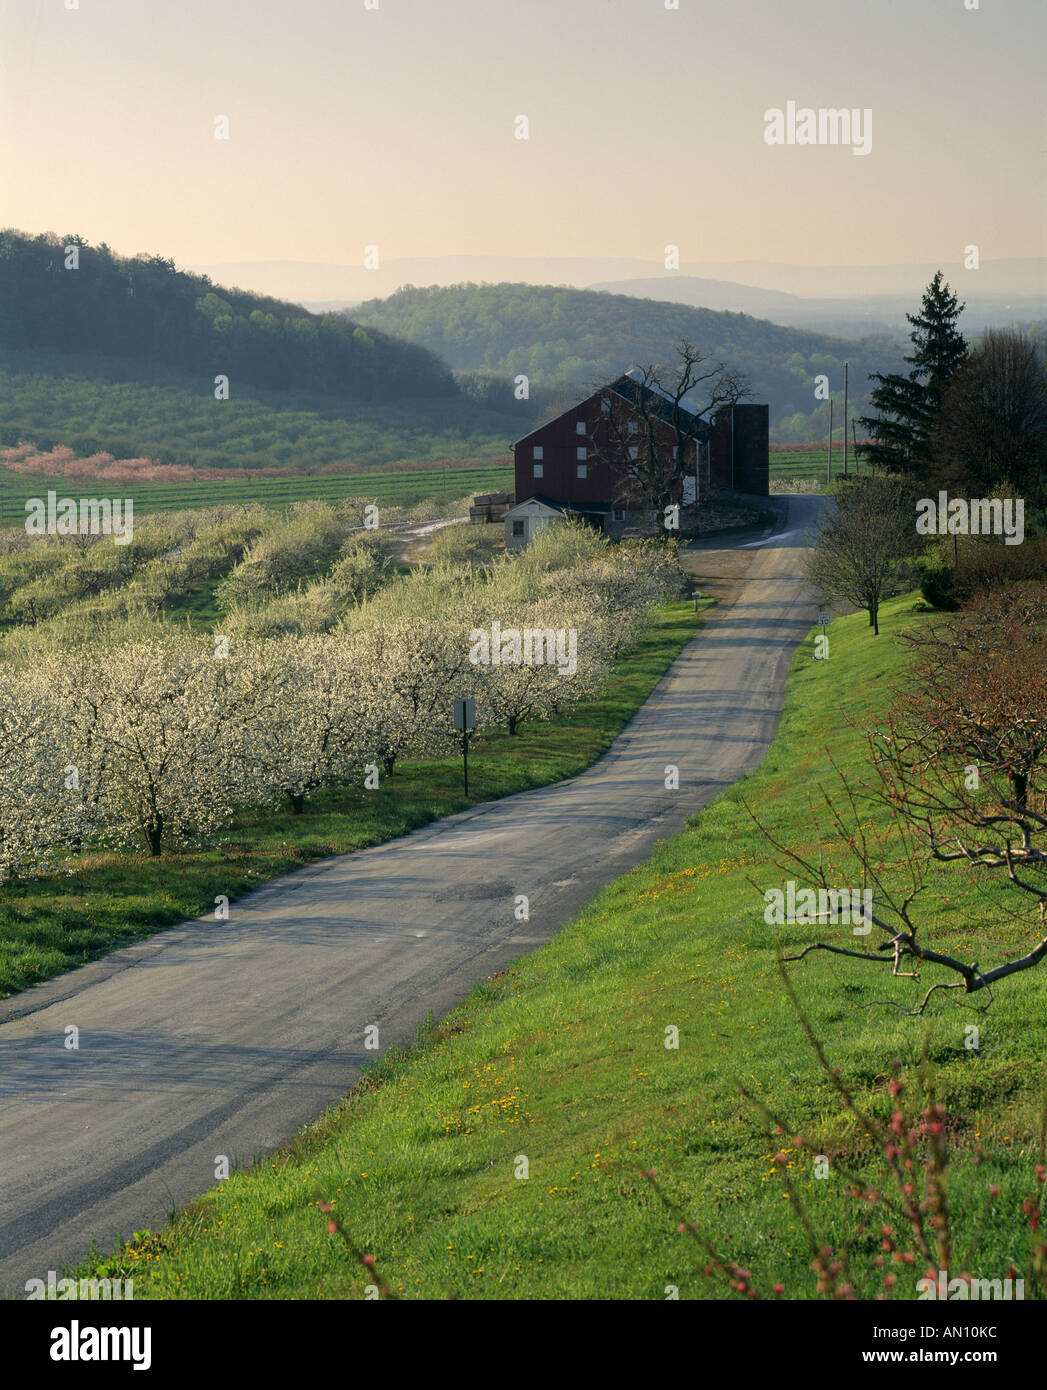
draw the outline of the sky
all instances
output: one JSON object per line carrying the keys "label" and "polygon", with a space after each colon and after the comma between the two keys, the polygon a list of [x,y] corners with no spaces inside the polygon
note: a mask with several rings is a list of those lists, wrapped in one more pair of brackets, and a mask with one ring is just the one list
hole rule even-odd
{"label": "sky", "polygon": [[[78,0],[0,0],[0,227],[79,234],[123,254],[162,253],[180,264],[284,260],[359,265],[369,245],[384,259],[461,255],[636,258],[659,265],[668,246],[679,246],[680,264],[759,260],[811,266],[959,261],[970,244],[986,259],[1044,255],[1046,152],[1040,109],[1047,44],[1047,6],[1036,0],[910,0],[677,0],[541,0]],[[871,110],[871,149],[865,156],[844,145],[768,145],[766,111],[797,107]],[[214,138],[218,116],[228,117],[229,139]],[[527,116],[529,139],[516,139],[517,117]]]}

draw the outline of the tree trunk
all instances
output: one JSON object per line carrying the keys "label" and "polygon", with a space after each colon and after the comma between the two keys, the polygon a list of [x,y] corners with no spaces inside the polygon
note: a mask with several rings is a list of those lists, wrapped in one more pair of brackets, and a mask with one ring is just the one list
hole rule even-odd
{"label": "tree trunk", "polygon": [[1018,806],[1025,808],[1027,804],[1028,786],[1028,777],[1027,773],[1012,773],[1011,777],[1014,799]]}
{"label": "tree trunk", "polygon": [[304,794],[300,793],[296,793],[288,791],[287,795],[290,802],[293,814],[298,815],[302,814],[304,810]]}
{"label": "tree trunk", "polygon": [[160,857],[162,850],[163,820],[162,816],[157,816],[152,822],[145,827],[145,832],[150,855],[154,857]]}

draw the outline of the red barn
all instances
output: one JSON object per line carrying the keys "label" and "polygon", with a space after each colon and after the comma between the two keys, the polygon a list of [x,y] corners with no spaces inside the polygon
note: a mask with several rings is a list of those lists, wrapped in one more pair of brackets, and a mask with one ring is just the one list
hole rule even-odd
{"label": "red barn", "polygon": [[[731,490],[768,495],[768,405],[726,406],[707,421],[679,405],[633,370],[518,441],[514,447],[516,505],[506,513],[506,545],[513,550],[529,543],[538,528],[554,517],[568,512],[585,518],[607,534],[620,536],[625,530],[650,519],[653,510],[626,464],[639,458],[659,458],[678,474],[668,495],[685,510],[715,492]],[[675,460],[680,447],[684,450],[683,469],[676,470]]]}

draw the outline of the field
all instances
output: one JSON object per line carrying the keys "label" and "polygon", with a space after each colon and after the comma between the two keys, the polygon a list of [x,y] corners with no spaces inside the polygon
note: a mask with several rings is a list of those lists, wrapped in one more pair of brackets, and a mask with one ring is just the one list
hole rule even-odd
{"label": "field", "polygon": [[56,445],[69,446],[80,458],[106,452],[119,459],[136,458],[203,469],[284,468],[308,471],[341,464],[345,473],[408,461],[435,465],[446,459],[493,460],[506,453],[508,441],[525,433],[530,415],[526,403],[516,413],[486,409],[462,393],[428,400],[353,401],[305,391],[264,389],[231,383],[229,400],[215,400],[213,380],[180,370],[114,359],[67,357],[52,352],[0,350],[0,445],[9,447],[27,440],[44,452]]}
{"label": "field", "polygon": [[[397,1298],[651,1299],[732,1296],[722,1279],[702,1273],[708,1256],[677,1223],[691,1219],[723,1255],[745,1266],[760,1297],[815,1298],[810,1249],[788,1192],[802,1202],[818,1241],[849,1254],[859,1297],[874,1298],[898,1278],[894,1297],[913,1298],[920,1266],[874,1263],[882,1245],[878,1218],[863,1232],[838,1161],[878,1188],[886,1178],[867,1133],[844,1116],[785,996],[758,890],[778,879],[773,852],[749,819],[743,799],[780,839],[817,855],[809,817],[810,797],[834,779],[828,758],[854,773],[866,749],[857,727],[880,719],[905,660],[892,635],[920,621],[911,595],[884,606],[882,637],[872,638],[861,613],[832,624],[833,666],[814,660],[810,636],[796,654],[781,727],[763,766],[707,808],[686,832],[599,895],[572,926],[486,983],[404,1056],[384,1058],[347,1099],[270,1159],[229,1177],[158,1234],[142,1233],[99,1271],[135,1277],[135,1298],[363,1298],[367,1279],[317,1206],[324,1200]],[[884,1118],[897,1103],[887,1091],[893,1058],[908,1089],[925,1046],[934,1069],[952,1163],[948,1198],[962,1265],[977,1277],[1002,1277],[1012,1261],[1024,1266],[1022,1201],[1034,1190],[1042,1096],[1039,1029],[1047,999],[1047,974],[1041,969],[1005,983],[988,1013],[942,1005],[923,1018],[908,1018],[891,1005],[912,1001],[911,982],[817,954],[792,970],[796,991],[830,1057],[870,1111]],[[933,919],[944,948],[1001,960],[1019,944],[997,905],[999,889],[932,875]],[[802,1131],[835,1157],[824,1181],[790,1136]],[[785,1137],[770,1135],[740,1084],[782,1116]],[[978,929],[948,928],[949,895],[958,891]],[[666,1210],[643,1171],[652,1168],[675,1210]],[[786,948],[803,939],[804,927],[783,929]],[[669,1024],[680,1029],[678,1050],[664,1045]],[[979,1047],[964,1046],[972,1021],[980,1027]],[[978,1251],[965,1253],[984,1222]]]}
{"label": "field", "polygon": [[253,502],[277,509],[302,499],[338,500],[349,496],[397,507],[408,507],[424,501],[452,501],[467,494],[512,489],[512,467],[479,463],[475,466],[420,467],[412,469],[373,469],[345,475],[304,475],[281,477],[242,477],[202,481],[123,483],[22,474],[0,467],[0,526],[23,526],[26,518],[25,503],[28,498],[43,498],[53,489],[59,498],[89,496],[131,498],[136,518],[154,512]]}
{"label": "field", "polygon": [[[474,493],[512,491],[515,482],[512,465],[493,461],[453,459],[444,465],[388,468],[377,467],[346,474],[306,474],[279,477],[234,475],[228,478],[167,482],[145,481],[129,483],[20,473],[0,465],[0,526],[23,526],[28,498],[45,498],[49,490],[58,495],[132,498],[136,518],[155,512],[252,502],[276,509],[307,498],[334,501],[349,497],[405,508],[427,501],[448,502]],[[771,478],[823,480],[824,458],[817,449],[771,452]],[[838,459],[834,450],[834,474]]]}
{"label": "field", "polygon": [[[826,481],[827,461],[827,444],[793,446],[772,444],[770,455],[770,478],[786,481],[808,480],[822,482]],[[834,440],[832,466],[834,479],[843,474],[843,445],[841,440]],[[848,450],[848,473],[856,473],[853,445]]]}

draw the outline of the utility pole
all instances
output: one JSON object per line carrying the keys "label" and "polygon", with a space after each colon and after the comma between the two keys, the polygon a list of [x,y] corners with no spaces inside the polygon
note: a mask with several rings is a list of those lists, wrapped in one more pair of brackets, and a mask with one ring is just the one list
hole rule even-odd
{"label": "utility pole", "polygon": [[847,436],[848,422],[848,368],[849,364],[845,361],[844,368],[844,416],[843,420],[844,452],[844,476],[848,477],[848,440]]}
{"label": "utility pole", "polygon": [[854,448],[854,452],[855,472],[857,477],[859,465],[859,455],[856,437],[856,421],[852,419],[852,437]]}
{"label": "utility pole", "polygon": [[831,483],[832,479],[832,455],[833,433],[833,409],[834,403],[831,396],[829,402],[830,407],[828,449],[827,472],[827,482]]}

